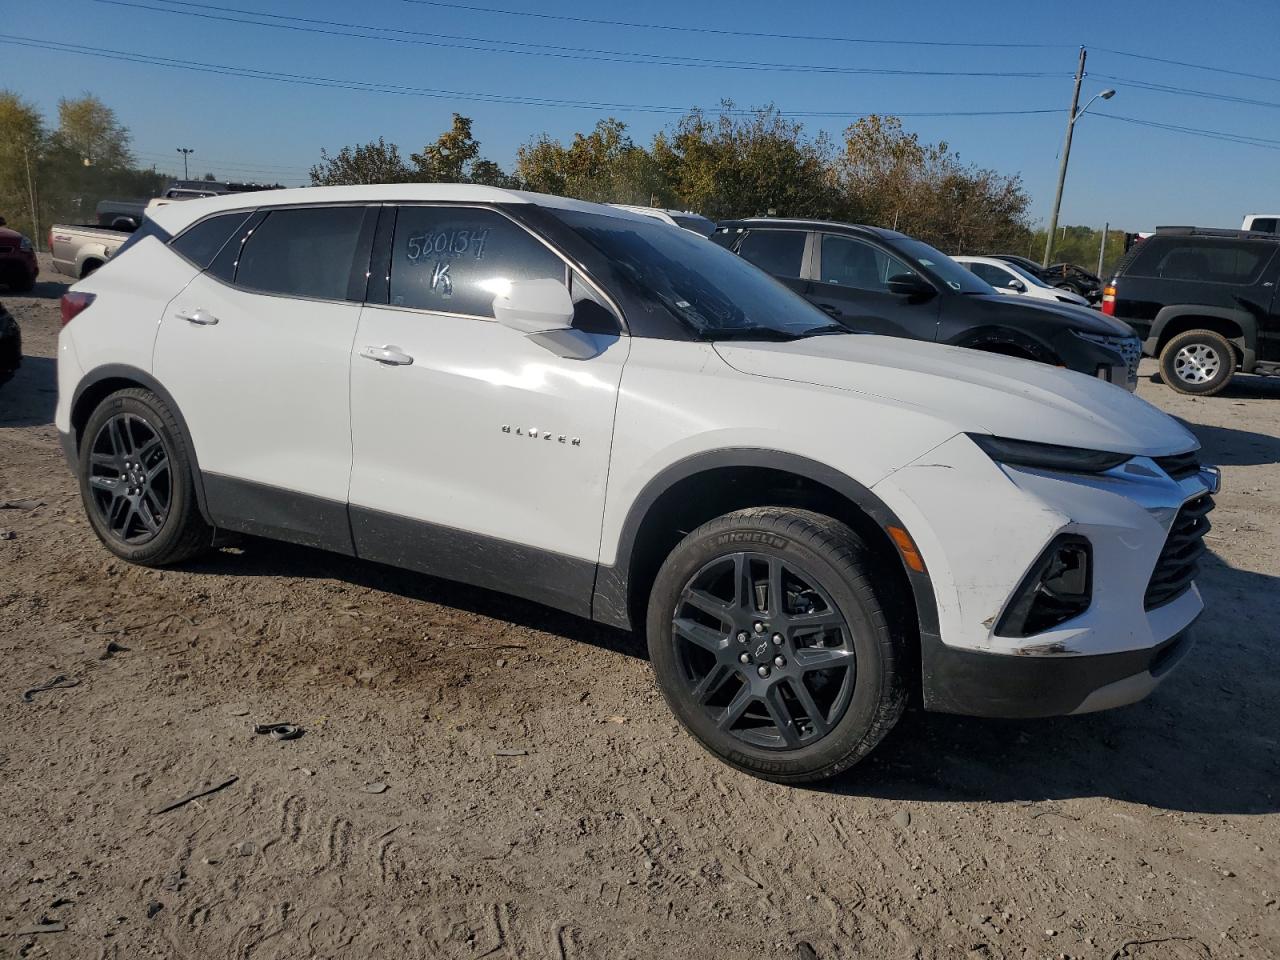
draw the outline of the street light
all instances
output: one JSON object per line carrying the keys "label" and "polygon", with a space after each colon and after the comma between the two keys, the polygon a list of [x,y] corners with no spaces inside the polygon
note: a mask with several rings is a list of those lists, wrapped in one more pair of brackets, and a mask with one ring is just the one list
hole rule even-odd
{"label": "street light", "polygon": [[1109,100],[1116,94],[1115,89],[1108,88],[1093,96],[1082,109],[1077,109],[1086,58],[1086,50],[1081,47],[1070,112],[1060,164],[1055,200],[1047,233],[1042,266],[1047,268],[1050,262],[1060,210],[1075,123],[1098,98]]}
{"label": "street light", "polygon": [[193,148],[176,148],[178,152],[183,155],[184,169],[184,180],[189,179],[188,166],[188,159],[189,155],[195,152]]}

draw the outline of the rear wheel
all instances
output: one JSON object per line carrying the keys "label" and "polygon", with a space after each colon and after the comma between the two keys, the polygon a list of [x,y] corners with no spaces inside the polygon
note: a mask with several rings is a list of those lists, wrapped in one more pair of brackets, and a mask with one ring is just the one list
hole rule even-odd
{"label": "rear wheel", "polygon": [[132,388],[112,393],[93,411],[81,435],[79,456],[81,496],[92,528],[109,550],[122,558],[141,565],[160,566],[177,563],[200,552],[212,542],[212,530],[199,513],[189,457],[173,414],[159,397],[144,389]]}
{"label": "rear wheel", "polygon": [[1215,331],[1199,329],[1181,333],[1169,340],[1160,352],[1159,365],[1163,381],[1177,392],[1193,395],[1207,396],[1219,393],[1229,384],[1233,376],[1237,358],[1236,350],[1228,339]]}
{"label": "rear wheel", "polygon": [[784,783],[827,779],[858,762],[886,735],[901,715],[906,701],[902,643],[887,624],[867,551],[850,528],[830,518],[805,511],[779,508],[752,508],[718,518],[694,530],[672,551],[655,581],[648,612],[648,644],[657,682],[674,714],[705,747],[727,763],[755,775]]}

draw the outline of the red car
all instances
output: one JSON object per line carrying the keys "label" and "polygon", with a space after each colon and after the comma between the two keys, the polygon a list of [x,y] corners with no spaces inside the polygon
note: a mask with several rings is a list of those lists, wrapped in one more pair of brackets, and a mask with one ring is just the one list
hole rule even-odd
{"label": "red car", "polygon": [[31,240],[16,231],[4,227],[4,219],[0,217],[0,283],[6,284],[11,290],[18,292],[28,292],[33,288],[39,271],[36,255]]}

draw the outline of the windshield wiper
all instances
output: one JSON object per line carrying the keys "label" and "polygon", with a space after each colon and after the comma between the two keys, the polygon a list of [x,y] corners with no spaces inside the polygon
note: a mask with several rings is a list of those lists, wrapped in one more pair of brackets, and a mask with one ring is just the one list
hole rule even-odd
{"label": "windshield wiper", "polygon": [[800,335],[804,337],[817,336],[836,334],[851,334],[857,332],[846,325],[839,323],[832,323],[807,329]]}
{"label": "windshield wiper", "polygon": [[703,339],[714,342],[725,340],[757,340],[773,342],[784,342],[796,340],[808,335],[809,331],[789,331],[776,328],[764,327],[742,327],[740,328],[721,328],[702,331]]}

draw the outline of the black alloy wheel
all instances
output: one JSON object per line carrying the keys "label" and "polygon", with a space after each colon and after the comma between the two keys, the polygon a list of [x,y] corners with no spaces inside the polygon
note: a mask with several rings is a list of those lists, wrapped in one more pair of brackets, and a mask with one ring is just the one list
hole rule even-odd
{"label": "black alloy wheel", "polygon": [[121,412],[112,416],[102,424],[93,439],[89,457],[88,483],[93,505],[103,526],[122,543],[136,546],[148,543],[160,534],[169,515],[173,494],[173,476],[169,455],[159,431],[144,417],[130,412]]}
{"label": "black alloy wheel", "polygon": [[836,726],[848,708],[855,685],[857,663],[848,622],[816,578],[793,562],[767,554],[740,552],[721,556],[699,569],[682,589],[672,621],[677,660],[690,697],[721,731],[755,748],[790,750],[818,742]]}

